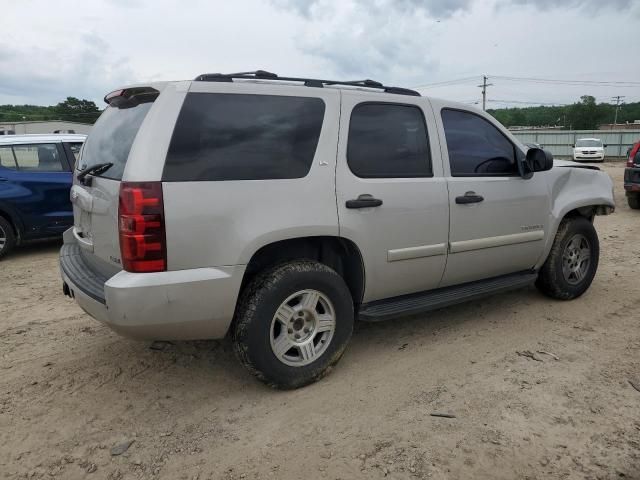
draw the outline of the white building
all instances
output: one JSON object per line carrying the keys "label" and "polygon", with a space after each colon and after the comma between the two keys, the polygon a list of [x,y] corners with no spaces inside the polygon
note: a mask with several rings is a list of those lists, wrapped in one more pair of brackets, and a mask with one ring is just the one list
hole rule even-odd
{"label": "white building", "polygon": [[55,120],[48,120],[46,121],[32,121],[10,122],[0,122],[0,135],[23,134],[36,134],[59,133],[66,133],[87,134],[90,132],[92,125],[83,123],[69,121]]}

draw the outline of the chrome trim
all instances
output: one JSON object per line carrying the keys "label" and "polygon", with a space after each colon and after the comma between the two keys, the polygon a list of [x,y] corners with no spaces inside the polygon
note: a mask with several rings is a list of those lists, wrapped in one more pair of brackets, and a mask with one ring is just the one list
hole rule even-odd
{"label": "chrome trim", "polygon": [[391,262],[426,257],[441,255],[446,254],[446,243],[439,243],[441,244],[428,245],[398,249],[389,250],[387,256],[387,261]]}
{"label": "chrome trim", "polygon": [[535,231],[513,234],[462,241],[455,242],[451,242],[449,250],[450,253],[458,253],[475,250],[497,247],[543,240],[544,238],[544,229]]}

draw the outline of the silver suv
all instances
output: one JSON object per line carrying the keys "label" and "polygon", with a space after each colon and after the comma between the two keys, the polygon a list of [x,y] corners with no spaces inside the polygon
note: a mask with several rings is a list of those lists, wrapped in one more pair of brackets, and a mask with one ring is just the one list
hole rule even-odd
{"label": "silver suv", "polygon": [[66,232],[60,259],[64,291],[92,316],[123,335],[143,339],[197,339],[231,336],[239,359],[256,377],[277,388],[296,388],[321,378],[340,359],[352,334],[354,320],[377,321],[427,311],[534,283],[546,294],[564,300],[580,296],[589,286],[597,270],[599,246],[592,219],[613,210],[612,181],[603,171],[570,162],[556,163],[543,149],[527,149],[490,115],[464,105],[422,97],[416,92],[370,81],[346,82],[281,77],[262,71],[238,74],[204,74],[193,80],[123,88],[106,95],[107,107],[84,144],[71,191],[76,226]]}

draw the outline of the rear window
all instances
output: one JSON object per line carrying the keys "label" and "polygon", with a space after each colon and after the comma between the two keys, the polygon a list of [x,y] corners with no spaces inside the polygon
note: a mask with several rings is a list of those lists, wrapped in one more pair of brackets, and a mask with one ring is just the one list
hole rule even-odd
{"label": "rear window", "polygon": [[236,180],[289,179],[305,177],[309,172],[318,143],[325,110],[324,102],[320,98],[239,94],[188,93],[178,118],[169,149],[163,173],[163,181],[213,181]]}
{"label": "rear window", "polygon": [[77,169],[81,170],[102,163],[113,163],[112,167],[105,172],[102,177],[121,180],[134,139],[144,119],[153,103],[141,103],[136,106],[119,108],[115,107],[107,107],[95,124],[84,145],[82,156]]}

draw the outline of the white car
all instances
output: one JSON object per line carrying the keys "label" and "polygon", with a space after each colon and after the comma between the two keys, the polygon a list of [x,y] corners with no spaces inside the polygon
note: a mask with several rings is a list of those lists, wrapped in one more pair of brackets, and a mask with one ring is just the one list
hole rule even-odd
{"label": "white car", "polygon": [[578,139],[573,147],[573,159],[577,161],[582,160],[604,161],[605,155],[604,149],[607,145],[603,144],[602,140],[595,138],[584,138],[582,139]]}

